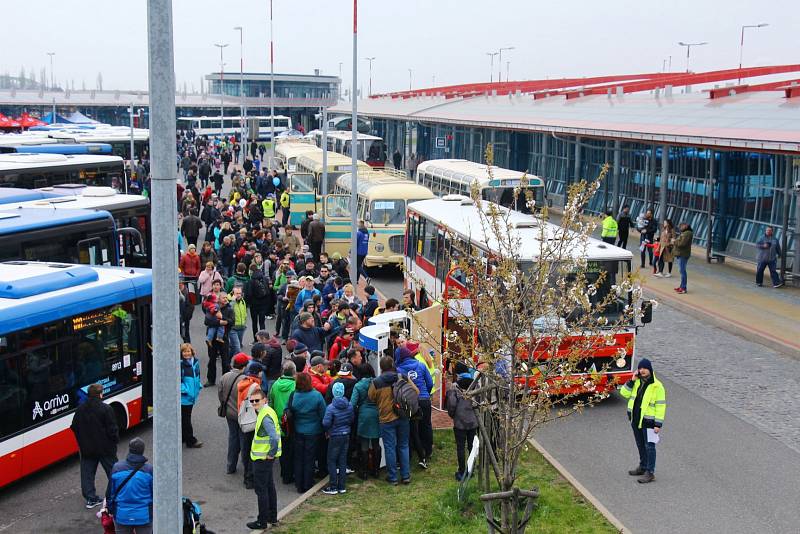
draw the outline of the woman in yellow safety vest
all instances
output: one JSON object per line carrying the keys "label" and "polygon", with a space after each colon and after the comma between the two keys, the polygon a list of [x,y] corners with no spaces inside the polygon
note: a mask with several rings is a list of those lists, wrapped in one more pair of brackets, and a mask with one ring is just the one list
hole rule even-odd
{"label": "woman in yellow safety vest", "polygon": [[272,219],[275,217],[276,209],[276,203],[275,198],[273,194],[269,194],[262,202],[262,211],[264,218]]}

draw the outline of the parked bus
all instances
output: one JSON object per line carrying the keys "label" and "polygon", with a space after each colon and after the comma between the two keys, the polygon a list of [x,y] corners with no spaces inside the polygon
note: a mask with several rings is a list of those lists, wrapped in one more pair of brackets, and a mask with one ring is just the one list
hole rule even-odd
{"label": "parked bus", "polygon": [[[452,266],[459,252],[469,247],[487,260],[486,269],[490,269],[492,255],[496,253],[492,244],[496,239],[483,233],[479,214],[471,199],[460,195],[449,195],[442,198],[420,201],[408,205],[407,214],[405,265],[406,273],[405,286],[413,290],[419,303],[437,301],[444,294],[468,298],[469,278]],[[594,371],[605,373],[597,387],[601,389],[626,382],[633,374],[634,345],[637,324],[628,324],[622,331],[615,334],[613,345],[604,344],[579,368],[585,372],[576,374],[576,381]],[[588,264],[587,283],[595,283],[602,272],[606,273],[603,282],[591,299],[592,303],[601,302],[611,291],[615,279],[631,272],[632,252],[590,237],[586,250]],[[512,211],[509,215],[510,232],[521,245],[519,253],[521,270],[529,271],[538,260],[541,250],[541,233],[556,238],[560,228],[533,216]],[[627,295],[604,310],[604,315],[612,322],[620,317],[623,309],[630,304]],[[458,330],[456,323],[450,320],[446,306],[443,312],[443,324],[454,330]],[[619,348],[625,350],[624,360],[618,355]],[[566,349],[570,342],[568,338],[564,344]],[[478,276],[487,273],[474,273]]]}
{"label": "parked bus", "polygon": [[0,154],[0,187],[14,187],[28,189],[35,189],[62,184],[72,183],[95,186],[106,186],[121,190],[124,184],[124,170],[122,158],[115,156],[11,153],[9,154]]}
{"label": "parked bus", "polygon": [[[114,220],[109,212],[98,210],[84,210],[25,208],[12,208],[0,205],[0,261],[18,260],[31,261],[46,261],[113,266],[120,265],[121,260],[133,257],[132,263],[145,263],[144,259],[138,258],[139,250],[143,250],[141,234],[133,228],[116,228]],[[132,249],[120,252],[119,242]]]}
{"label": "parked bus", "polygon": [[5,486],[77,452],[77,444],[70,428],[75,409],[87,399],[88,385],[95,383],[103,384],[103,401],[111,406],[120,430],[133,427],[148,418],[152,408],[151,304],[152,280],[150,271],[77,265],[13,261],[0,264],[0,487]]}
{"label": "parked bus", "polygon": [[321,150],[309,140],[303,139],[291,139],[276,143],[275,152],[275,157],[277,161],[273,162],[272,168],[278,169],[280,173],[296,172],[296,160],[298,156],[309,153],[316,152],[321,152]]}
{"label": "parked bus", "polygon": [[[386,153],[384,148],[385,144],[382,138],[377,136],[360,133],[357,136],[357,158],[365,162],[372,167],[384,167],[387,157]],[[343,131],[329,131],[327,138],[327,150],[347,156],[352,156],[352,133]],[[321,132],[315,132],[314,139],[318,147],[322,148],[322,136]]]}
{"label": "parked bus", "polygon": [[[48,136],[62,143],[85,144],[106,144],[111,146],[111,153],[125,160],[130,160],[130,153],[131,131],[129,127],[101,125],[94,128],[71,128],[47,132]],[[133,132],[135,157],[139,158],[149,153],[149,129],[134,128]]]}
{"label": "parked bus", "polygon": [[487,165],[459,159],[427,160],[419,164],[416,173],[416,182],[432,190],[438,196],[454,194],[470,197],[472,184],[477,182],[481,194],[481,198],[524,213],[532,213],[523,191],[515,197],[515,189],[520,188],[523,178],[528,181],[525,189],[532,192],[536,210],[542,209],[546,202],[546,190],[544,180],[538,176],[493,166],[491,168],[491,176]]}
{"label": "parked bus", "polygon": [[[321,212],[322,205],[321,201],[323,168],[323,151],[309,152],[296,156],[296,172],[290,173],[288,183],[290,195],[290,224],[300,225],[305,216],[305,211]],[[337,179],[343,174],[351,172],[352,168],[352,159],[329,151],[327,157],[327,170],[328,178],[326,192],[330,193],[335,189]],[[362,161],[358,161],[359,173],[371,171],[371,167]]]}
{"label": "parked bus", "polygon": [[10,145],[4,144],[0,139],[0,154],[5,153],[21,153],[54,154],[72,155],[77,154],[87,154],[112,155],[112,148],[110,144],[104,143],[53,143],[22,145]]}
{"label": "parked bus", "polygon": [[[433,193],[428,189],[406,178],[404,173],[393,174],[391,168],[384,171],[367,171],[358,175],[357,193],[358,197],[357,218],[365,220],[369,233],[369,250],[364,262],[365,267],[399,266],[403,264],[405,223],[406,205],[415,201],[434,198]],[[325,237],[325,250],[329,252],[339,252],[346,256],[350,251],[352,222],[350,206],[352,186],[352,175],[348,173],[339,177],[332,195],[328,195],[325,199],[324,219],[326,228]]]}
{"label": "parked bus", "polygon": [[[274,130],[276,136],[281,133],[292,129],[292,121],[290,117],[276,114],[272,122],[269,116],[246,116],[250,136],[260,141],[271,141],[272,130],[271,125],[274,121]],[[220,116],[209,117],[202,116],[200,117],[179,117],[177,128],[184,131],[193,130],[196,135],[207,136],[211,139],[220,135]],[[241,116],[230,116],[224,115],[222,128],[224,135],[239,135],[241,131]]]}
{"label": "parked bus", "polygon": [[12,204],[34,200],[38,200],[60,196],[60,195],[39,190],[33,190],[9,187],[0,187],[0,205],[5,204]]}
{"label": "parked bus", "polygon": [[52,197],[13,204],[0,205],[0,209],[11,211],[18,208],[25,209],[41,209],[59,212],[64,211],[85,210],[109,212],[114,222],[118,243],[118,265],[137,267],[152,267],[152,243],[150,201],[146,196],[121,194],[112,188],[104,187],[88,187],[72,184],[66,184],[37,190]]}

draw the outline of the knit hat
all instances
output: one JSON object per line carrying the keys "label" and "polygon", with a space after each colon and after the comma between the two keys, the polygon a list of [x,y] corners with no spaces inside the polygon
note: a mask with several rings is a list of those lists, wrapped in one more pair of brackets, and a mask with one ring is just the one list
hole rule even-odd
{"label": "knit hat", "polygon": [[344,396],[345,388],[343,383],[339,382],[335,382],[332,387],[332,393],[334,398],[340,398]]}
{"label": "knit hat", "polygon": [[419,343],[414,341],[408,341],[405,346],[409,351],[411,355],[413,355],[417,353],[419,348]]}
{"label": "knit hat", "polygon": [[264,366],[258,361],[253,360],[249,362],[249,363],[245,371],[245,375],[250,376],[259,376],[262,371],[264,370]]}
{"label": "knit hat", "polygon": [[308,349],[306,345],[301,342],[297,342],[295,345],[293,352],[296,354],[302,354],[308,351]]}
{"label": "knit hat", "polygon": [[133,439],[129,442],[129,452],[132,454],[143,455],[145,450],[145,443],[142,439],[137,437]]}
{"label": "knit hat", "polygon": [[242,367],[246,365],[250,361],[251,357],[245,353],[239,352],[233,358],[233,365],[238,367]]}
{"label": "knit hat", "polygon": [[403,346],[396,349],[395,354],[395,359],[397,363],[403,362],[405,360],[411,357],[411,353],[407,347]]}
{"label": "knit hat", "polygon": [[651,374],[653,371],[652,365],[649,359],[645,358],[644,358],[638,362],[637,370],[640,369],[644,369],[642,368],[649,370]]}

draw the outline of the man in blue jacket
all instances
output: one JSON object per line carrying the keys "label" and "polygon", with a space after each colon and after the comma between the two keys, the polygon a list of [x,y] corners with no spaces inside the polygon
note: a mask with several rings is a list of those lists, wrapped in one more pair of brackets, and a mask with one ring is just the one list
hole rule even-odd
{"label": "man in blue jacket", "polygon": [[298,328],[293,331],[291,335],[291,339],[303,344],[307,347],[309,351],[322,350],[324,340],[331,327],[330,323],[326,322],[323,327],[315,327],[313,315],[307,312],[303,312],[298,317]]}
{"label": "man in blue jacket", "polygon": [[129,442],[129,453],[125,460],[117,462],[112,469],[109,509],[114,518],[115,527],[118,534],[152,534],[153,473],[153,469],[144,456],[145,442],[139,438],[135,438]]}
{"label": "man in blue jacket", "polygon": [[427,440],[427,433],[423,430],[424,422],[430,425],[431,417],[431,399],[430,394],[433,389],[433,381],[431,375],[426,366],[415,358],[406,346],[401,346],[396,349],[395,359],[398,373],[404,375],[413,382],[419,391],[419,406],[420,410],[419,417],[411,419],[410,441],[419,459],[418,465],[424,469],[428,468],[428,461],[432,452],[432,434]]}
{"label": "man in blue jacket", "polygon": [[369,233],[364,220],[360,220],[359,223],[357,233],[357,281],[359,276],[364,276],[369,285],[370,280],[364,269],[363,264],[369,248]]}

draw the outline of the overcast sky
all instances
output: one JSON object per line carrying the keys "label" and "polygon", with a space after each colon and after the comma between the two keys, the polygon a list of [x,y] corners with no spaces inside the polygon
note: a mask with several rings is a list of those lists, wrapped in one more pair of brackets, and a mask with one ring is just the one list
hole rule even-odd
{"label": "overcast sky", "polygon": [[[503,79],[509,59],[511,80],[518,79],[661,71],[662,61],[672,54],[672,71],[685,70],[685,51],[676,42],[708,41],[709,45],[692,49],[691,68],[696,71],[737,67],[741,24],[770,23],[766,28],[746,31],[744,53],[744,65],[800,63],[797,40],[800,16],[797,0],[674,0],[670,1],[584,0],[558,2],[530,0],[361,0],[359,16],[359,85],[367,91],[368,65],[364,58],[373,55],[373,92],[408,89],[410,68],[414,88],[436,85],[489,81],[490,60],[486,52],[514,45],[515,50],[503,52]],[[4,25],[0,37],[0,73],[18,74],[21,67],[37,72],[50,65],[46,52],[55,51],[55,78],[61,84],[73,80],[76,88],[95,88],[98,72],[102,72],[104,89],[147,89],[146,0],[3,0]],[[244,70],[268,72],[268,0],[173,0],[176,77],[180,88],[184,82],[198,90],[203,75],[218,70],[219,54],[214,42],[231,43],[225,50],[226,71],[239,71],[239,35],[232,27],[244,26]],[[338,75],[341,61],[345,89],[351,85],[352,47],[352,3],[348,0],[274,0],[275,72],[310,73],[317,67],[325,74]],[[499,66],[495,57],[495,80]]]}

